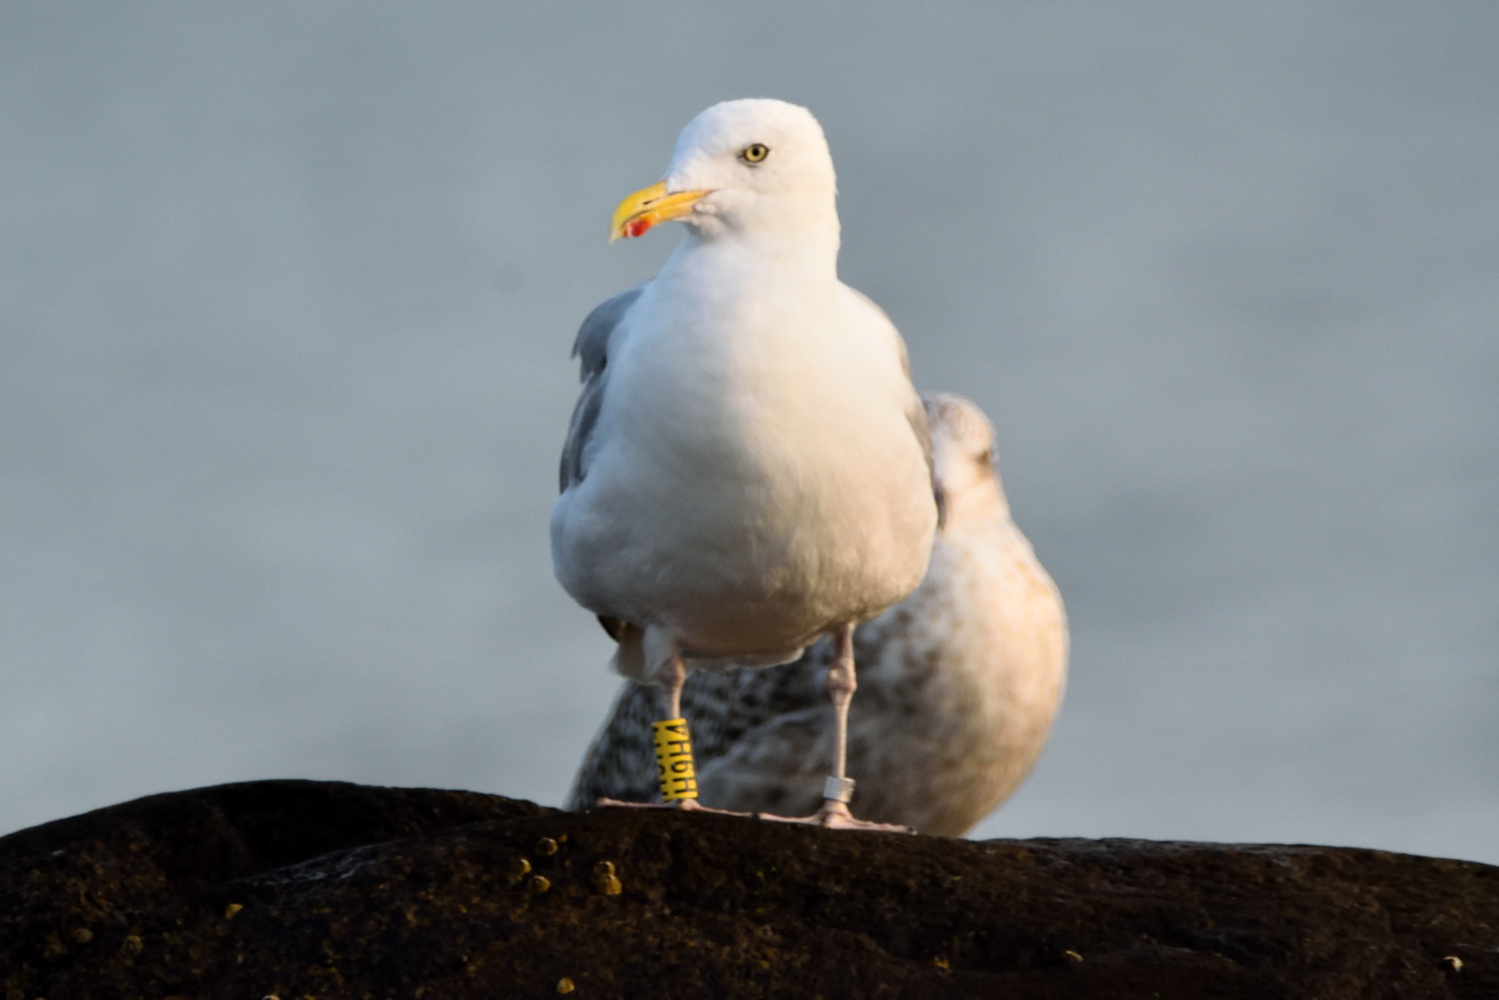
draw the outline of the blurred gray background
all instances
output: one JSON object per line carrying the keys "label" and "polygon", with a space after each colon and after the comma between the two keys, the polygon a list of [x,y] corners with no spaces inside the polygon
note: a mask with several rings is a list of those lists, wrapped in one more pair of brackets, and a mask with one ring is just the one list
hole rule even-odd
{"label": "blurred gray background", "polygon": [[1366,845],[1499,862],[1499,5],[1490,2],[1024,3],[632,5],[293,2],[244,4],[6,2],[0,19],[0,832],[147,793],[231,780],[290,776],[481,789],[557,803],[614,690],[605,635],[553,582],[546,538],[557,454],[577,387],[570,338],[592,304],[656,271],[679,233],[607,246],[607,218],[620,197],[659,178],[678,130],[697,110],[726,97],[777,96],[810,106],[826,126],[840,174],[844,278],[884,305],[907,337],[919,387],[967,393],[994,417],[1014,512],[1065,593],[1075,630],[1072,684],[1051,744],[1032,780],[975,835],[1110,835]]}

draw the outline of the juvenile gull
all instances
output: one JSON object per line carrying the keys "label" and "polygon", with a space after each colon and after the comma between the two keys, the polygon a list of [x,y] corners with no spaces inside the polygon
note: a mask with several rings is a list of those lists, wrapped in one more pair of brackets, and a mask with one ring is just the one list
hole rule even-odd
{"label": "juvenile gull", "polygon": [[[993,431],[979,408],[959,396],[927,395],[939,489],[947,504],[926,577],[910,598],[855,631],[860,687],[849,718],[848,765],[860,778],[851,806],[855,815],[941,835],[960,836],[1007,798],[1024,779],[1041,751],[1064,690],[1069,634],[1060,595],[1012,519],[993,460]],[[827,753],[834,725],[821,691],[832,650],[823,640],[793,663],[761,671],[692,675],[683,691],[683,710],[694,731],[701,799],[706,805],[741,811],[804,811],[814,807],[821,793],[819,772],[808,764]],[[650,722],[665,708],[660,690],[627,681],[577,773],[568,808],[586,808],[600,797],[650,802],[657,794]]]}
{"label": "juvenile gull", "polygon": [[686,236],[656,278],[603,303],[584,321],[576,343],[584,383],[562,455],[560,496],[552,512],[551,535],[555,574],[568,593],[597,616],[618,642],[612,664],[625,677],[662,686],[673,719],[688,670],[784,664],[823,634],[835,638],[827,685],[836,722],[831,748],[808,768],[830,773],[827,799],[811,819],[830,825],[849,825],[842,727],[855,688],[852,629],[907,596],[924,576],[937,519],[925,412],[909,380],[904,344],[883,311],[836,277],[839,231],[832,160],[820,126],[806,109],[773,100],[738,100],[715,105],[695,117],[680,134],[665,180],[626,199],[615,214],[612,236],[637,236],[664,220],[686,222]]}

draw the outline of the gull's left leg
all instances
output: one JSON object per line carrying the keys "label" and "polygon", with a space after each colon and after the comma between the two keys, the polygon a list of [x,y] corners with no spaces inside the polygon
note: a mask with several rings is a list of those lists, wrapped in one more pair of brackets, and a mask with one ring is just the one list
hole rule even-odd
{"label": "gull's left leg", "polygon": [[[812,823],[832,828],[871,830],[891,832],[913,832],[909,827],[858,820],[852,816],[847,804],[851,798],[855,782],[846,776],[846,756],[849,706],[857,685],[853,646],[854,625],[849,623],[840,627],[835,636],[835,656],[827,676],[827,687],[834,711],[834,747],[832,771],[825,783],[823,806],[811,816],[787,821]],[[780,817],[762,814],[765,819],[784,819]]]}
{"label": "gull's left leg", "polygon": [[698,803],[695,769],[687,723],[681,712],[681,695],[687,672],[674,643],[669,662],[660,679],[667,694],[668,718],[657,722],[654,727],[662,796],[665,804],[681,809],[701,808]]}
{"label": "gull's left leg", "polygon": [[696,776],[687,723],[681,712],[681,694],[688,671],[673,643],[663,668],[657,672],[656,679],[666,692],[669,718],[654,723],[654,732],[663,803],[629,803],[606,798],[598,799],[597,806],[648,808],[670,808],[719,812],[730,812],[702,806],[697,800]]}

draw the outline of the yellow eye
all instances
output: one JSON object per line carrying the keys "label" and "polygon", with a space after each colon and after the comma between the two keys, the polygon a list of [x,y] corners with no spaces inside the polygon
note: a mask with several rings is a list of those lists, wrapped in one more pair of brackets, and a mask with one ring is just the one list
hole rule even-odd
{"label": "yellow eye", "polygon": [[766,159],[770,151],[768,147],[761,143],[754,143],[745,148],[741,153],[741,157],[747,162],[753,164],[759,163]]}

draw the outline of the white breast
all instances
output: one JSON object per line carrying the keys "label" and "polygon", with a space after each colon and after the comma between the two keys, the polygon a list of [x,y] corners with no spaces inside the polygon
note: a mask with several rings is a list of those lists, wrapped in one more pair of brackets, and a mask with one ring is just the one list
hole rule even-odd
{"label": "white breast", "polygon": [[563,585],[586,607],[635,622],[670,627],[697,656],[717,656],[792,649],[836,623],[871,617],[912,590],[924,572],[935,518],[928,469],[906,413],[919,404],[904,372],[898,335],[876,308],[844,286],[792,268],[738,266],[721,246],[701,246],[669,264],[632,310],[622,351],[610,359],[610,375],[586,477],[554,511],[554,535]]}

